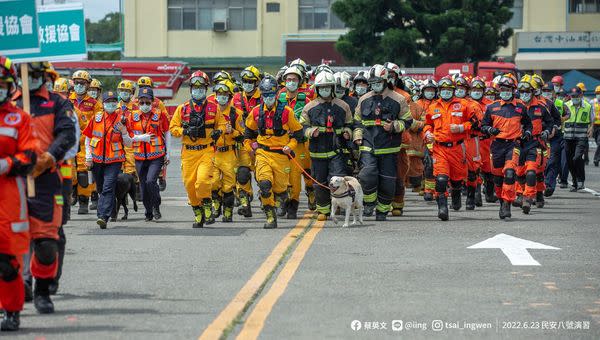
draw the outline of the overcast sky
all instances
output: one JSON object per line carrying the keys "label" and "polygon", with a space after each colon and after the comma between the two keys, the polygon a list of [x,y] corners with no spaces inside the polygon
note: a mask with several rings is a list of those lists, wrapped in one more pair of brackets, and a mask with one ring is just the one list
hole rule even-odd
{"label": "overcast sky", "polygon": [[107,13],[119,11],[119,0],[81,0],[82,3],[83,1],[85,17],[90,19],[92,21],[97,21],[103,18]]}

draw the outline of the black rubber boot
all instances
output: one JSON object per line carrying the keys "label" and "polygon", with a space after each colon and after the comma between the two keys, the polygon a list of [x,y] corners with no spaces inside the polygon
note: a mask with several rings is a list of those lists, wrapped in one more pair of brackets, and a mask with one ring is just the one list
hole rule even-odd
{"label": "black rubber boot", "polygon": [[221,215],[222,211],[222,198],[219,194],[218,191],[213,191],[212,194],[213,215],[215,219],[219,217]]}
{"label": "black rubber boot", "polygon": [[271,206],[264,206],[264,210],[266,215],[266,221],[263,228],[266,229],[273,229],[277,228],[277,215],[275,209],[275,207]]}
{"label": "black rubber boot", "polygon": [[287,214],[286,218],[289,219],[297,219],[297,213],[299,205],[299,202],[293,199],[291,200],[290,200],[287,206]]}
{"label": "black rubber boot", "polygon": [[529,198],[523,198],[523,200],[521,208],[524,214],[529,214],[531,209],[532,200]]}
{"label": "black rubber boot", "polygon": [[424,201],[430,202],[434,200],[433,193],[429,192],[425,192],[423,196]]}
{"label": "black rubber boot", "polygon": [[19,330],[20,322],[20,312],[11,312],[5,311],[4,314],[0,327],[1,331],[15,331]]}
{"label": "black rubber boot", "polygon": [[162,177],[159,177],[158,181],[159,185],[159,189],[161,192],[166,190],[167,184],[166,179]]}
{"label": "black rubber boot", "polygon": [[386,221],[387,215],[388,214],[383,212],[377,211],[376,212],[376,221]]}
{"label": "black rubber boot", "polygon": [[544,193],[540,191],[536,193],[536,207],[539,208],[544,208],[545,204]]}
{"label": "black rubber boot", "polygon": [[494,203],[498,201],[498,199],[495,194],[495,187],[494,185],[492,176],[486,175],[487,179],[486,177],[484,184],[485,196],[485,201],[488,203]]}
{"label": "black rubber boot", "polygon": [[316,198],[314,190],[315,189],[311,187],[307,187],[306,189],[306,193],[308,201],[308,209],[312,211],[315,211],[316,209]]}
{"label": "black rubber boot", "polygon": [[250,204],[250,200],[247,193],[243,191],[240,191],[239,196],[240,203],[240,207],[238,210],[238,214],[243,216],[246,217],[252,217],[252,213]]}
{"label": "black rubber boot", "polygon": [[477,184],[477,185],[475,193],[475,206],[480,207],[484,206],[483,205],[481,189],[481,184]]}
{"label": "black rubber boot", "polygon": [[195,221],[193,224],[193,228],[203,228],[205,221],[204,213],[203,212],[203,208],[200,206],[195,206],[194,205],[193,210],[195,217]]}
{"label": "black rubber boot", "polygon": [[438,218],[443,221],[448,221],[449,217],[449,215],[447,197],[443,195],[443,193],[437,198],[438,210]]}
{"label": "black rubber boot", "polygon": [[25,297],[25,302],[31,302],[33,299],[33,295],[32,284],[30,281],[26,280],[24,281]]}
{"label": "black rubber boot", "polygon": [[233,221],[232,219],[233,213],[233,207],[224,207],[223,210],[223,215],[222,222],[224,222],[229,223]]}
{"label": "black rubber boot", "polygon": [[59,287],[59,282],[57,279],[53,279],[51,283],[50,283],[48,287],[49,293],[52,297],[52,295],[56,295],[57,292]]}
{"label": "black rubber boot", "polygon": [[501,200],[499,216],[501,220],[502,219],[511,218],[511,203]]}
{"label": "black rubber boot", "polygon": [[375,208],[375,204],[373,203],[365,203],[364,206],[363,212],[363,216],[368,216],[366,217],[372,216]]}
{"label": "black rubber boot", "polygon": [[515,201],[512,202],[512,206],[517,207],[522,207],[523,201],[523,196],[520,194],[518,194],[515,200]]}
{"label": "black rubber boot", "polygon": [[468,186],[467,189],[467,195],[465,204],[466,208],[466,210],[474,210],[475,208],[475,202],[476,188],[474,187]]}
{"label": "black rubber boot", "polygon": [[290,201],[286,199],[287,200],[281,201],[279,203],[279,207],[277,210],[276,215],[279,217],[283,217],[287,215],[288,206],[290,203]]}
{"label": "black rubber boot", "polygon": [[460,189],[452,189],[451,191],[452,209],[456,211],[459,211],[462,205],[461,199],[462,189],[458,188]]}
{"label": "black rubber boot", "polygon": [[35,279],[34,298],[34,305],[39,314],[49,314],[54,313],[54,307],[53,303],[50,298],[49,285],[53,279]]}
{"label": "black rubber boot", "polygon": [[85,215],[89,213],[88,206],[89,202],[89,198],[84,196],[79,196],[78,199],[79,202],[78,215]]}
{"label": "black rubber boot", "polygon": [[204,199],[203,202],[203,212],[205,220],[205,224],[208,225],[215,223],[215,218],[213,214],[213,208],[211,199]]}
{"label": "black rubber boot", "polygon": [[99,196],[98,198],[98,193],[94,191],[91,195],[90,202],[89,210],[93,211],[97,210],[98,202]]}
{"label": "black rubber boot", "polygon": [[548,189],[545,189],[544,194],[545,197],[551,197],[553,194],[555,190],[550,188],[546,188]]}
{"label": "black rubber boot", "polygon": [[153,218],[156,220],[158,220],[162,218],[162,213],[161,215],[160,208],[158,207],[154,207],[153,210]]}

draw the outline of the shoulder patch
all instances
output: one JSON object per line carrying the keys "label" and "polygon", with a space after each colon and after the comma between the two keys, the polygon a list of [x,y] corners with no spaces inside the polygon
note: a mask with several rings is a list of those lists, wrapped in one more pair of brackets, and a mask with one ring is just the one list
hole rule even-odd
{"label": "shoulder patch", "polygon": [[463,107],[462,106],[460,103],[455,103],[454,105],[453,103],[453,108],[451,109],[455,110],[459,110]]}
{"label": "shoulder patch", "polygon": [[102,114],[99,113],[95,115],[95,122],[99,123],[100,122],[102,121]]}
{"label": "shoulder patch", "polygon": [[134,122],[135,120],[136,122],[140,120],[140,116],[139,113],[134,113],[132,118]]}
{"label": "shoulder patch", "polygon": [[14,126],[20,123],[22,119],[21,114],[19,113],[13,112],[15,113],[9,113],[5,116],[4,121],[4,123],[10,126]]}
{"label": "shoulder patch", "polygon": [[153,122],[154,121],[158,121],[159,119],[159,115],[158,113],[154,113],[152,117]]}

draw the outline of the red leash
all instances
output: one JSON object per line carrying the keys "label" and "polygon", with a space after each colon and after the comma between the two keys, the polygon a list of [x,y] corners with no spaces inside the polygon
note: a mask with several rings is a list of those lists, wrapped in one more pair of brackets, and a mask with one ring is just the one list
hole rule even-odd
{"label": "red leash", "polygon": [[[306,171],[301,164],[300,165],[296,159],[295,160],[295,155],[292,150],[292,154],[286,156],[288,156],[288,157],[297,168],[301,170],[304,175],[310,179],[315,183],[323,188],[327,189],[327,190],[331,191],[331,189],[327,186],[319,182]],[[272,147],[271,150],[281,150],[284,148],[276,148]]]}

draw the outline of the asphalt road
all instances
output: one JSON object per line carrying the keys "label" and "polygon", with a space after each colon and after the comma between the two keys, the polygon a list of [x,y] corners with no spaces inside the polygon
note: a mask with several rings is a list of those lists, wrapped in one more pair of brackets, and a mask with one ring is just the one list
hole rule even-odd
{"label": "asphalt road", "polygon": [[[450,222],[442,223],[436,218],[436,206],[409,192],[404,216],[379,223],[368,217],[365,225],[342,229],[331,222],[317,223],[308,215],[302,220],[281,220],[278,230],[262,230],[263,217],[255,201],[253,218],[244,219],[236,215],[232,224],[217,223],[201,230],[191,228],[192,215],[179,176],[179,156],[177,152],[169,169],[168,188],[163,194],[163,220],[145,224],[142,211],[130,214],[130,220],[111,223],[107,230],[99,230],[93,215],[77,216],[65,227],[68,240],[64,271],[58,296],[54,297],[56,314],[39,316],[31,304],[26,304],[22,317],[22,331],[9,337],[13,339],[193,339],[198,338],[265,339],[466,338],[572,338],[598,339],[600,334],[600,198],[589,192],[573,193],[559,188],[543,209],[533,209],[531,215],[525,216],[515,208],[511,222],[499,221],[496,205],[487,204],[473,212],[451,212]],[[505,243],[504,249],[467,249],[500,233],[561,249],[530,249],[527,256],[514,239]],[[589,166],[586,185],[600,192],[600,169]],[[512,265],[509,256],[515,261],[536,262],[541,265]]]}

